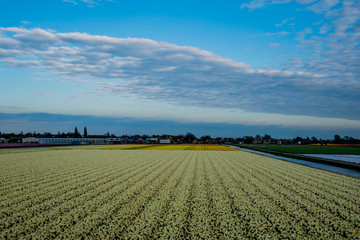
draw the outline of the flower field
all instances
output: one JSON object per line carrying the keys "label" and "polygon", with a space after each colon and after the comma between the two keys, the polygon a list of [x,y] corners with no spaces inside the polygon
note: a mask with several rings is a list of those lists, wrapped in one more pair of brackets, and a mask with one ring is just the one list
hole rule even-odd
{"label": "flower field", "polygon": [[279,152],[291,153],[306,154],[360,154],[360,147],[356,145],[345,146],[343,145],[330,144],[325,146],[317,145],[263,145],[259,145],[253,144],[251,145],[239,145],[237,146],[242,147],[247,146],[253,149],[264,150],[271,150]]}
{"label": "flower field", "polygon": [[173,144],[169,145],[160,145],[156,144],[152,145],[148,145],[117,145],[101,147],[98,149],[113,150],[141,150],[139,149],[146,150],[185,150],[206,151],[239,151],[239,150],[225,146],[217,145],[205,145],[199,144],[193,145],[189,144],[189,145],[184,144],[174,145]]}
{"label": "flower field", "polygon": [[39,149],[23,152],[19,150],[0,152],[0,239],[153,239],[242,239],[246,238],[261,239],[269,238],[274,239],[360,239],[360,180],[358,179],[241,151],[215,151],[167,150],[149,151],[140,149],[121,151],[120,150],[80,148]]}

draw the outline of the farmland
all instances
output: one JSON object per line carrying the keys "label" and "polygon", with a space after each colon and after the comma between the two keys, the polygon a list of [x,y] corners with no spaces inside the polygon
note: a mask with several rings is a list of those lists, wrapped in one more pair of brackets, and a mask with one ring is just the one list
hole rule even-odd
{"label": "farmland", "polygon": [[[262,145],[252,144],[250,145],[246,144],[243,145],[237,145],[238,147],[251,149],[279,156],[292,158],[304,160],[312,162],[321,163],[325,164],[353,170],[360,171],[360,165],[353,161],[348,162],[337,159],[332,159],[331,154],[354,155],[360,155],[360,146],[350,146],[328,145],[329,146],[313,145],[300,146],[294,145]],[[322,156],[317,157],[315,154],[322,154]]]}
{"label": "farmland", "polygon": [[158,145],[154,144],[152,145],[116,145],[108,147],[100,147],[97,149],[114,150],[140,150],[138,149],[147,150],[194,150],[199,151],[197,150],[204,151],[239,151],[239,150],[225,146],[217,145],[201,145],[203,144],[189,145],[184,144],[176,145]]}
{"label": "farmland", "polygon": [[266,145],[260,144],[262,145],[251,144],[253,145],[239,145],[242,147],[248,147],[253,149],[264,150],[270,150],[279,152],[290,153],[311,154],[360,154],[360,147],[358,146],[343,146],[331,145],[327,146],[315,145],[300,146],[292,145]]}
{"label": "farmland", "polygon": [[104,146],[98,147],[19,149],[0,151],[1,176],[0,189],[0,239],[23,239],[83,238],[106,239],[232,239],[237,238],[346,239],[360,239],[360,180],[358,179],[241,151],[224,151],[225,149],[194,149],[176,146],[184,150],[159,149],[152,152],[143,148],[134,149]]}

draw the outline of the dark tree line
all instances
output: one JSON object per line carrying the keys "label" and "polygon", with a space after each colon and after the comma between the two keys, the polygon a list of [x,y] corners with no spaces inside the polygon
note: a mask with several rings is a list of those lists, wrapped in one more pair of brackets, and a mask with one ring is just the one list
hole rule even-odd
{"label": "dark tree line", "polygon": [[177,135],[152,135],[150,136],[145,134],[141,135],[133,135],[129,136],[127,135],[117,136],[108,132],[102,135],[89,135],[86,126],[81,134],[76,126],[73,132],[65,132],[54,134],[49,132],[39,133],[35,132],[22,133],[24,132],[16,133],[0,133],[0,138],[9,140],[7,142],[18,142],[23,138],[27,137],[46,138],[74,138],[89,137],[94,138],[98,137],[107,138],[141,139],[152,138],[164,139],[171,138],[172,142],[183,143],[238,143],[242,142],[246,144],[258,143],[259,144],[325,144],[360,144],[360,139],[358,139],[348,136],[341,137],[340,135],[336,134],[333,139],[323,139],[315,137],[315,136],[304,138],[298,136],[291,139],[278,139],[272,138],[270,134],[252,136],[245,136],[241,138],[213,138],[208,135],[205,135],[198,138],[193,134],[189,132],[185,134]]}

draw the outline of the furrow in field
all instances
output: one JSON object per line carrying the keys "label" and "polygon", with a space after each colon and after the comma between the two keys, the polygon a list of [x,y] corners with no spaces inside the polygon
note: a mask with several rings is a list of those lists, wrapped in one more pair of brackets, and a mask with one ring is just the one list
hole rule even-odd
{"label": "furrow in field", "polygon": [[[49,176],[53,181],[51,182],[58,181],[64,181],[63,176],[73,175],[74,173],[77,174],[88,171],[93,171],[94,169],[105,168],[108,164],[109,166],[116,163],[107,161],[106,159],[99,161],[99,159],[102,159],[103,155],[94,156],[95,151],[91,153],[91,158],[89,155],[89,160],[83,161],[85,160],[78,161],[78,158],[83,158],[83,156],[80,157],[80,153],[75,152],[75,154],[67,155],[66,156],[62,155],[61,157],[64,158],[66,157],[66,161],[71,163],[56,169],[56,174],[50,175],[46,173],[45,176],[41,175],[41,179],[35,178],[31,182],[28,178],[25,182],[29,183],[33,183],[36,185],[42,184],[44,182],[49,184]],[[49,161],[46,159],[40,163],[41,169],[44,166],[50,166],[54,165],[57,161],[56,159],[48,159],[52,161]],[[16,176],[16,182],[20,182],[17,184],[22,186],[23,185],[24,184],[20,181],[24,178],[21,176]],[[120,160],[125,157],[118,154],[119,163],[123,164]],[[30,169],[31,171],[26,172],[31,172],[35,167]],[[10,188],[14,189],[14,185]],[[72,159],[68,157],[74,158]],[[21,190],[24,188],[22,187]],[[94,157],[99,157],[97,158]]]}
{"label": "furrow in field", "polygon": [[[354,190],[358,191],[358,183],[357,185],[358,180],[355,178],[350,178],[347,176],[331,172],[317,169],[293,163],[271,158],[264,157],[269,160],[265,162],[270,165],[274,168],[276,168],[285,172],[291,173],[292,176],[303,180],[303,176],[306,175],[307,184],[313,182],[314,185],[323,186],[327,186],[338,191],[343,193],[343,196],[345,196],[350,192],[354,191]],[[263,157],[257,155],[252,157],[253,160],[258,159]],[[251,154],[252,153],[246,153]]]}
{"label": "furrow in field", "polygon": [[[107,172],[103,172],[100,176],[95,175],[91,175],[86,179],[82,178],[78,180],[83,182],[80,183],[76,182],[67,183],[60,187],[62,188],[56,187],[47,189],[47,191],[41,191],[35,192],[31,195],[31,199],[26,198],[23,202],[12,203],[10,207],[2,209],[0,214],[2,217],[0,223],[0,229],[8,228],[15,224],[18,224],[49,210],[59,205],[65,201],[68,201],[79,196],[89,190],[88,185],[90,184],[94,185],[94,183],[101,182],[105,183],[111,180],[106,177],[112,173]],[[7,201],[11,202],[11,198]],[[117,172],[117,169],[113,170]]]}
{"label": "furrow in field", "polygon": [[[354,182],[353,178],[346,178],[344,179],[352,181],[354,190],[345,190],[346,192],[339,190],[342,181],[341,180],[343,176],[339,176],[337,173],[333,175],[329,174],[327,180],[325,181],[316,182],[316,180],[309,181],[310,176],[306,172],[299,175],[297,173],[300,166],[296,165],[287,164],[285,168],[278,164],[272,164],[272,159],[266,158],[266,161],[262,161],[267,165],[259,164],[270,171],[274,173],[278,173],[280,177],[301,185],[313,193],[314,195],[325,196],[332,199],[331,201],[340,206],[341,204],[345,209],[349,206],[354,205],[359,205],[360,191],[360,187],[358,183]],[[310,171],[314,171],[314,169],[304,167]],[[354,211],[354,208],[351,208],[351,211]],[[258,162],[254,158],[254,162]],[[331,184],[328,183],[331,182]]]}
{"label": "furrow in field", "polygon": [[190,164],[183,181],[181,182],[176,190],[177,194],[175,195],[176,197],[172,203],[168,214],[165,218],[165,225],[158,230],[157,236],[159,236],[159,239],[189,239],[189,223],[191,218],[192,206],[194,191],[194,186],[197,176],[199,172],[198,167],[198,162],[196,158],[194,152],[189,152],[189,158]]}
{"label": "furrow in field", "polygon": [[[10,229],[6,229],[2,234],[11,238],[12,234],[17,234],[14,236],[23,236],[32,237],[28,234],[32,233],[36,235],[31,236],[43,236],[43,238],[52,238],[53,234],[58,233],[59,229],[64,228],[64,226],[71,225],[90,214],[102,205],[110,201],[119,194],[130,188],[139,181],[142,181],[144,176],[150,175],[153,171],[157,171],[162,164],[162,160],[160,160],[145,167],[145,169],[141,168],[137,169],[132,173],[128,175],[121,176],[117,179],[113,179],[110,183],[86,189],[86,193],[78,196],[71,200],[65,201],[45,213],[47,214],[36,216],[28,220],[23,224],[19,224]],[[36,228],[38,230],[33,233]],[[42,234],[38,235],[40,231]]]}
{"label": "furrow in field", "polygon": [[[22,191],[26,190],[30,190],[28,187],[38,186],[44,184],[50,184],[49,179],[56,181],[62,181],[65,176],[71,176],[77,174],[81,171],[85,174],[88,172],[94,171],[95,166],[91,166],[86,169],[79,168],[73,169],[75,168],[70,168],[70,170],[64,170],[67,168],[59,168],[50,173],[42,174],[44,173],[31,173],[32,177],[25,178],[20,174],[12,178],[11,181],[8,181],[7,184],[0,188],[1,202],[4,198],[8,198],[8,194],[12,194],[14,192],[20,192],[22,195]],[[98,168],[105,168],[108,166],[105,164],[98,164]],[[23,188],[26,184],[27,188]],[[107,164],[111,166],[111,163]]]}
{"label": "furrow in field", "polygon": [[[266,183],[257,181],[254,177],[257,172],[253,169],[247,169],[248,165],[243,163],[242,165],[237,166],[226,157],[223,162],[228,166],[225,167],[227,174],[224,176],[228,176],[240,186],[242,186],[250,205],[254,206],[261,216],[265,218],[268,223],[256,223],[258,220],[261,220],[260,216],[254,217],[249,220],[252,221],[255,219],[255,223],[251,224],[250,227],[257,226],[259,231],[256,231],[255,233],[262,235],[267,234],[277,234],[277,238],[286,238],[291,236],[293,238],[301,238],[304,233],[298,225],[294,224],[287,214],[283,214],[278,206],[274,205],[268,196],[272,193],[263,194],[261,191],[262,188],[266,187]],[[238,209],[242,209],[241,205],[237,204]],[[239,198],[235,196],[235,204]],[[259,236],[254,235],[250,237],[258,238]],[[255,234],[253,229],[252,228],[252,234]],[[256,166],[249,165],[252,167],[256,168]],[[255,212],[253,208],[251,212]],[[248,218],[247,214],[245,217]],[[241,217],[241,212],[239,214]]]}
{"label": "furrow in field", "polygon": [[[297,176],[291,172],[284,170],[280,170],[273,167],[274,171],[278,173],[284,178],[289,179],[294,182],[294,181],[302,183],[308,190],[312,192],[316,195],[324,195],[333,200],[330,200],[339,205],[343,205],[345,207],[350,205],[354,205],[354,204],[358,206],[358,212],[360,211],[359,202],[360,194],[360,187],[358,183],[353,182],[354,178],[343,179],[338,177],[338,174],[328,175],[327,179],[318,181],[314,180],[309,181],[309,178],[303,178],[304,174]],[[342,183],[348,181],[351,180],[352,188],[344,187]],[[357,192],[359,194],[353,194]]]}
{"label": "furrow in field", "polygon": [[211,193],[211,190],[207,181],[207,174],[203,157],[203,151],[196,151],[196,160],[198,163],[198,173],[194,183],[193,190],[192,210],[189,225],[189,239],[211,239],[216,237],[217,230],[217,222],[216,222],[218,214],[216,211]]}
{"label": "furrow in field", "polygon": [[148,202],[153,198],[163,185],[172,175],[175,170],[181,165],[184,160],[181,153],[181,155],[167,160],[165,164],[161,167],[161,171],[154,171],[148,178],[144,177],[142,183],[135,186],[130,190],[119,195],[112,201],[107,204],[102,206],[100,210],[91,215],[87,218],[80,222],[70,229],[70,235],[76,237],[87,236],[91,238],[100,238],[102,239],[107,236],[111,238],[119,239],[122,235],[127,227],[129,227],[136,218],[145,208]]}
{"label": "furrow in field", "polygon": [[[359,198],[353,194],[360,191],[355,189],[359,189],[359,185],[356,179],[343,176],[338,174],[334,174],[316,169],[282,161],[270,158],[266,158],[266,161],[260,160],[261,156],[256,155],[251,158],[253,163],[259,164],[264,167],[266,162],[266,168],[274,169],[283,173],[292,178],[302,182],[306,185],[310,185],[317,189],[327,192],[332,195],[336,195],[339,199],[343,199],[353,204],[347,204],[343,206],[352,205],[357,203]],[[327,180],[320,180],[316,179],[316,173],[322,173],[327,173]],[[242,161],[247,161],[246,158],[241,157],[234,155],[230,153],[233,157],[235,159]],[[345,185],[352,185],[352,188],[348,188],[343,186],[342,182],[348,182],[350,183]]]}
{"label": "furrow in field", "polygon": [[206,174],[205,183],[207,183],[207,188],[209,189],[209,193],[212,204],[212,208],[211,215],[216,215],[216,220],[215,225],[213,230],[215,239],[226,239],[247,238],[246,225],[243,219],[239,219],[235,213],[234,202],[231,195],[229,194],[228,189],[230,182],[224,181],[222,174],[224,174],[222,170],[223,167],[221,163],[218,158],[214,158],[216,152],[203,152],[202,155],[203,155],[204,171]]}
{"label": "furrow in field", "polygon": [[257,187],[250,183],[248,178],[244,177],[246,173],[242,167],[235,167],[234,165],[227,163],[228,159],[224,156],[220,157],[215,155],[214,166],[214,170],[219,179],[220,183],[224,189],[227,196],[230,201],[230,207],[232,210],[234,215],[237,215],[238,223],[243,230],[242,233],[246,238],[278,238],[282,235],[281,230],[270,217],[264,214],[261,201],[255,197]]}
{"label": "furrow in field", "polygon": [[[287,184],[287,186],[301,196],[307,199],[315,204],[316,203],[319,207],[327,210],[333,214],[338,215],[341,219],[349,221],[355,221],[355,217],[360,215],[360,189],[355,192],[347,193],[352,196],[353,196],[354,202],[348,200],[348,198],[344,198],[331,188],[327,187],[316,187],[311,184],[308,184],[306,180],[304,181],[304,177],[300,178],[294,178],[290,176],[284,171],[280,171],[271,168],[264,168],[263,170],[268,173],[269,176],[275,176],[280,179]],[[360,221],[358,221],[353,224],[359,225]],[[299,188],[302,191],[298,191]]]}
{"label": "furrow in field", "polygon": [[144,169],[148,164],[144,164],[140,162],[126,168],[120,166],[116,168],[113,167],[107,171],[102,170],[100,174],[94,175],[89,176],[88,179],[76,179],[76,181],[65,185],[60,190],[55,188],[51,191],[45,191],[37,194],[40,196],[45,196],[44,202],[37,202],[40,198],[35,201],[36,202],[28,201],[23,204],[18,204],[15,209],[2,209],[1,215],[9,216],[1,219],[0,229],[11,227],[15,223],[19,224],[29,218],[31,218],[44,212],[48,211],[57,206],[61,204],[65,201],[70,201],[74,198],[86,193],[90,189],[94,189],[97,185],[101,185],[110,184],[117,178],[121,176],[125,176],[130,173],[135,171],[139,171],[138,165],[142,164]]}
{"label": "furrow in field", "polygon": [[[325,226],[330,229],[333,235],[331,236],[326,236],[332,238],[336,236],[349,236],[349,234],[354,236],[357,234],[353,234],[356,224],[347,221],[343,219],[337,214],[335,215],[327,210],[323,208],[319,205],[309,200],[308,197],[311,194],[301,191],[291,191],[294,189],[289,189],[284,182],[278,183],[280,182],[272,182],[267,185],[277,194],[284,199],[279,205],[283,203],[289,202],[288,204],[298,205],[299,207],[309,215],[307,218],[319,226]],[[276,188],[281,184],[281,190]],[[330,204],[330,201],[326,201],[325,205],[326,204]],[[352,217],[357,217],[353,215]],[[276,199],[273,200],[276,201]]]}
{"label": "furrow in field", "polygon": [[[300,223],[301,219],[295,221],[297,222],[291,225],[296,226],[302,226],[307,232],[312,231],[317,228],[317,226],[323,229],[328,229],[328,231],[316,232],[319,236],[326,237],[331,237],[326,235],[327,232],[331,233],[335,236],[339,237],[344,234],[343,228],[339,225],[340,228],[334,227],[333,221],[329,221],[333,224],[329,224],[328,218],[334,217],[339,220],[336,216],[330,215],[327,213],[322,211],[314,210],[314,206],[308,203],[307,199],[303,199],[297,194],[291,193],[287,193],[288,189],[284,187],[285,182],[280,182],[278,181],[274,183],[270,180],[270,181],[265,178],[270,178],[271,172],[267,175],[257,171],[259,168],[254,168],[252,176],[249,176],[255,184],[259,185],[258,191],[268,198],[273,200],[273,201],[278,207],[284,211],[288,211],[290,216],[297,220],[300,213],[304,216],[302,219],[310,220],[307,222],[305,221]],[[344,231],[351,234],[352,231],[350,227],[350,230]],[[261,182],[265,182],[264,181],[268,184],[261,186]],[[348,225],[348,223],[342,221],[341,224]],[[290,211],[286,209],[293,209]],[[313,231],[312,234],[316,234]],[[281,215],[279,213],[277,216]]]}
{"label": "furrow in field", "polygon": [[[84,150],[27,152],[23,154],[0,154],[1,173],[6,177],[1,176],[0,191],[0,239],[197,239],[360,239],[360,181],[356,179],[270,158],[243,152],[210,151],[209,146],[194,145],[183,151],[171,151],[168,146],[156,146],[168,149],[159,151],[124,150]],[[14,156],[14,159],[3,159],[9,157]]]}
{"label": "furrow in field", "polygon": [[[54,177],[48,176],[48,178],[40,181],[39,183],[35,182],[28,184],[24,184],[20,187],[14,188],[12,192],[5,193],[2,200],[1,205],[2,208],[14,205],[22,204],[23,201],[31,201],[32,199],[36,199],[36,201],[41,201],[41,198],[48,198],[48,195],[39,194],[39,191],[44,192],[49,192],[53,193],[53,190],[62,189],[70,183],[75,180],[79,181],[83,179],[90,178],[96,173],[100,173],[105,170],[115,168],[114,163],[103,166],[99,165],[85,171],[79,170],[70,174],[64,174]],[[64,191],[68,191],[65,188]]]}
{"label": "furrow in field", "polygon": [[[333,208],[327,207],[332,205],[332,201],[325,196],[323,201],[320,197],[315,197],[312,192],[306,191],[300,184],[298,187],[293,183],[282,180],[278,177],[272,178],[273,175],[267,175],[269,179],[267,186],[285,197],[287,199],[292,200],[296,204],[302,206],[305,211],[309,213],[313,218],[318,218],[323,224],[332,228],[333,232],[337,232],[340,236],[356,236],[354,228],[359,227],[360,218],[359,214],[353,214],[348,211],[344,212],[344,209],[340,209],[336,207],[332,206],[335,210],[331,210]],[[281,187],[281,192],[278,188],[279,184]],[[260,190],[266,190],[264,188]],[[351,216],[347,216],[348,213]]]}
{"label": "furrow in field", "polygon": [[[304,185],[305,188],[317,195],[323,195],[329,198],[333,199],[334,203],[339,205],[343,205],[345,208],[349,205],[358,204],[360,196],[359,191],[360,193],[360,186],[358,186],[356,190],[356,185],[360,185],[357,183],[353,184],[354,189],[342,190],[341,184],[344,180],[339,179],[337,175],[329,175],[325,185],[323,180],[317,182],[314,180],[309,181],[309,176],[305,174],[299,175],[295,174],[293,169],[290,171],[286,169],[282,169],[272,166],[268,168],[277,173],[283,178],[288,179],[293,182]],[[304,175],[308,177],[304,179]],[[360,208],[357,210],[360,211]]]}
{"label": "furrow in field", "polygon": [[314,187],[306,181],[306,177],[302,176],[302,178],[294,178],[288,175],[286,170],[282,171],[279,171],[275,168],[270,167],[262,167],[262,170],[268,173],[267,176],[276,176],[276,178],[287,184],[288,187],[294,191],[299,195],[322,208],[327,210],[333,214],[339,216],[341,219],[349,221],[357,221],[353,223],[357,225],[359,224],[358,219],[359,214],[360,194],[359,196],[360,189],[357,191],[350,192],[349,195],[353,196],[353,199],[357,199],[355,203],[342,198],[338,195],[334,189],[328,187],[316,188]]}
{"label": "furrow in field", "polygon": [[[47,175],[51,176],[55,174],[59,174],[59,170],[67,169],[72,172],[75,169],[84,168],[84,166],[79,166],[73,162],[78,162],[77,155],[73,155],[66,152],[62,152],[61,154],[57,154],[57,152],[51,151],[43,152],[27,154],[22,153],[5,155],[7,156],[0,155],[0,162],[6,166],[6,170],[2,176],[4,181],[0,184],[6,183],[8,185],[7,181],[13,182],[13,178],[16,177],[21,176],[19,183],[25,182],[29,182],[36,175]],[[3,157],[11,159],[11,161],[7,163]],[[49,161],[53,164],[41,164],[45,161]],[[66,154],[66,159],[63,158]],[[91,161],[95,161],[92,158]],[[6,174],[7,178],[4,178]]]}
{"label": "furrow in field", "polygon": [[187,199],[185,204],[186,206],[184,218],[184,224],[180,230],[180,237],[183,239],[191,239],[191,230],[190,228],[191,220],[193,216],[193,212],[196,192],[199,179],[200,173],[199,165],[199,161],[197,158],[197,152],[194,152],[192,158],[196,163],[194,176],[189,195]]}
{"label": "furrow in field", "polygon": [[[168,213],[171,203],[175,199],[176,195],[175,195],[177,188],[184,178],[185,173],[188,169],[190,162],[187,154],[183,156],[184,161],[176,170],[170,178],[164,185],[160,190],[156,196],[154,196],[152,201],[148,203],[144,210],[138,215],[132,224],[128,228],[124,230],[124,234],[120,238],[129,239],[134,239],[139,238],[152,239],[156,238],[157,230],[166,224],[164,220]],[[176,155],[179,155],[181,152],[176,151]]]}
{"label": "furrow in field", "polygon": [[[14,188],[14,195],[6,194],[7,199],[11,198],[11,202],[18,204],[19,201],[17,200],[16,196],[20,196],[20,198],[26,196],[27,199],[29,199],[27,192],[34,193],[39,197],[37,192],[39,189],[44,192],[48,191],[50,192],[58,187],[60,190],[62,185],[66,185],[65,186],[75,178],[80,180],[87,177],[92,175],[97,172],[102,172],[103,170],[110,169],[116,166],[122,166],[120,165],[126,166],[126,164],[132,163],[128,161],[121,161],[120,160],[115,162],[116,161],[109,162],[103,166],[101,165],[94,165],[88,170],[84,171],[78,170],[77,173],[67,175],[58,177],[51,177],[44,181],[46,183],[39,182],[41,183],[35,183],[33,187],[27,185],[22,187],[20,190]],[[51,165],[51,162],[44,162],[43,164]],[[92,165],[91,162],[85,162],[89,165]],[[46,189],[51,186],[51,190]],[[3,199],[2,206],[5,202]],[[51,179],[51,181],[48,180]]]}
{"label": "furrow in field", "polygon": [[[24,190],[30,191],[29,187],[33,186],[37,187],[43,184],[50,184],[55,181],[60,181],[61,183],[64,179],[64,176],[71,176],[75,174],[90,172],[96,169],[101,168],[105,168],[109,165],[114,164],[113,162],[105,163],[107,162],[101,162],[97,159],[89,161],[87,165],[80,165],[78,160],[79,154],[74,155],[65,155],[60,156],[66,158],[69,163],[64,165],[56,166],[57,161],[57,157],[53,155],[48,158],[41,159],[31,159],[25,160],[28,161],[39,161],[40,168],[36,165],[32,167],[26,167],[22,166],[21,168],[24,168],[29,175],[25,176],[22,174],[17,175],[12,177],[11,182],[7,182],[9,184],[0,189],[2,197],[5,193],[8,199],[10,192],[19,191],[22,195]],[[19,165],[23,164],[25,161],[19,161]],[[48,167],[53,168],[49,174]],[[24,184],[26,184],[27,188],[24,188]],[[49,178],[53,179],[49,182]],[[15,196],[10,197],[14,198]]]}

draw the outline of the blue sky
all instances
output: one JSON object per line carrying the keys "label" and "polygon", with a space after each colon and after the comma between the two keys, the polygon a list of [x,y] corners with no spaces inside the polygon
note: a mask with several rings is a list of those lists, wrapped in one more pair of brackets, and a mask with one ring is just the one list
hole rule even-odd
{"label": "blue sky", "polygon": [[[268,133],[278,137],[317,135],[328,138],[338,134],[360,137],[360,1],[319,0],[173,1],[73,0],[35,1],[1,0],[0,17],[0,119],[0,131],[58,131],[53,117],[67,116],[78,119],[78,126],[88,123],[83,119],[92,118],[96,119],[93,129],[100,133],[106,132],[110,125],[105,119],[120,120],[122,127],[117,130],[111,126],[115,134],[138,133],[145,125],[150,127],[149,133],[167,124],[166,132],[174,134],[196,131],[198,135],[207,134],[214,136],[242,136]],[[44,125],[40,128],[37,117],[24,119],[23,114],[47,113],[42,116]]]}

